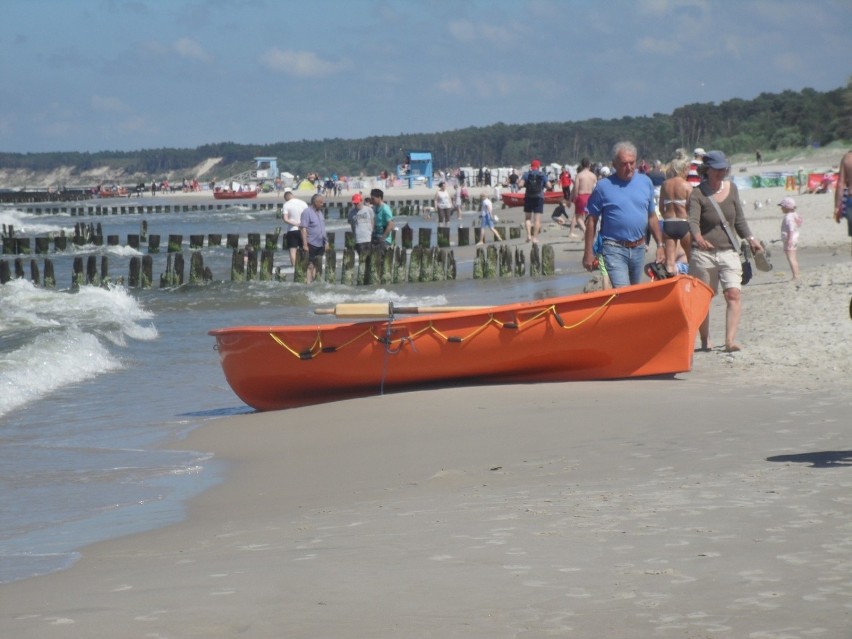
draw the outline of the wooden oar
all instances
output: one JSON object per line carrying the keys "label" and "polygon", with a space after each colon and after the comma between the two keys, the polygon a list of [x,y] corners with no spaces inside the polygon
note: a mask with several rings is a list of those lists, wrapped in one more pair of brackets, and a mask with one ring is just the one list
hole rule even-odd
{"label": "wooden oar", "polygon": [[364,318],[371,317],[388,317],[395,314],[422,314],[445,313],[464,311],[479,310],[491,307],[485,306],[396,306],[391,302],[386,303],[347,303],[337,304],[332,308],[318,308],[314,310],[315,314],[322,315],[334,315],[338,317]]}

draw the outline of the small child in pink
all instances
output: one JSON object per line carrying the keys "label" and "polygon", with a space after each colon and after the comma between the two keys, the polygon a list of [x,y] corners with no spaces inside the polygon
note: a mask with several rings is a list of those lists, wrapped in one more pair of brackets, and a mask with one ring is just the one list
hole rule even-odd
{"label": "small child in pink", "polygon": [[784,197],[778,205],[781,209],[784,216],[781,227],[781,237],[786,257],[790,266],[793,281],[799,280],[799,268],[796,254],[799,237],[799,229],[803,222],[802,218],[796,211],[796,205],[795,200],[791,197]]}

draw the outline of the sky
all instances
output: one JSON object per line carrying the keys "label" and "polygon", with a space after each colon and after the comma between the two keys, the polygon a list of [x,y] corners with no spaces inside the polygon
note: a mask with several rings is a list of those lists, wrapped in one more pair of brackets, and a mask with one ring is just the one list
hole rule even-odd
{"label": "sky", "polygon": [[109,151],[195,147],[211,143],[268,144],[293,141],[437,132],[502,123],[558,122],[671,113],[676,107],[810,88],[823,92],[845,86],[852,72],[847,65],[852,2],[843,0],[614,0],[599,2],[575,0],[86,0],[3,0],[0,10],[0,152]]}

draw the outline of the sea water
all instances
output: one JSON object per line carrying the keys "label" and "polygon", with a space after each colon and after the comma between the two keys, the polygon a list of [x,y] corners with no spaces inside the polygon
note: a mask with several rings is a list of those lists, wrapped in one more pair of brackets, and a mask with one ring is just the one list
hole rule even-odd
{"label": "sea water", "polygon": [[[229,282],[232,251],[223,246],[201,250],[215,278],[209,284],[170,288],[128,289],[123,285],[70,287],[73,257],[108,256],[111,279],[126,278],[131,258],[145,253],[123,246],[85,246],[47,255],[55,264],[57,288],[38,288],[26,279],[0,285],[0,584],[69,567],[88,543],[163,526],[181,519],[185,500],[221,480],[223,470],[207,452],[175,450],[168,446],[211,418],[254,412],[233,394],[224,378],[208,329],[236,325],[310,324],[317,321],[313,308],[355,301],[392,301],[400,305],[489,304],[578,292],[586,278],[577,272],[546,278],[517,278],[352,288],[319,282],[309,287],[288,282]],[[74,223],[101,223],[104,235],[118,234],[122,243],[146,221],[149,234],[183,234],[187,256],[189,234],[238,233],[243,247],[249,233],[273,233],[282,225],[274,211],[253,211],[241,206],[210,212],[90,217],[31,215],[10,206],[0,210],[0,224],[13,225],[19,237],[73,232]],[[276,251],[276,267],[286,273],[290,267],[287,252]],[[165,250],[154,262],[154,280],[165,270]],[[328,230],[343,232],[345,221],[329,220]],[[459,263],[460,270],[472,270],[471,264]],[[399,222],[419,225],[417,218]]]}

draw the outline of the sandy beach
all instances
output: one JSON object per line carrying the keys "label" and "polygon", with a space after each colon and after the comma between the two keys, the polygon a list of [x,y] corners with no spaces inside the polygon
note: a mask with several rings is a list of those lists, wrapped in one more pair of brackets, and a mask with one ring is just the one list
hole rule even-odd
{"label": "sandy beach", "polygon": [[[742,191],[752,231],[772,250],[773,271],[758,272],[744,290],[739,353],[696,352],[692,371],[666,379],[452,388],[404,393],[206,422],[178,447],[211,452],[229,465],[225,481],[190,502],[185,522],[90,546],[71,569],[0,587],[0,636],[22,638],[359,637],[634,637],[796,639],[848,637],[852,621],[852,435],[849,431],[852,369],[852,246],[845,227],[831,220],[832,195],[795,195],[804,221],[799,252],[801,280],[793,283],[780,244],[780,198],[789,194],[779,187]],[[546,218],[544,241],[554,244],[561,264],[581,261],[582,243]],[[724,302],[717,297],[711,305],[711,340],[723,343]],[[521,220],[520,209],[497,210],[501,220]]]}

